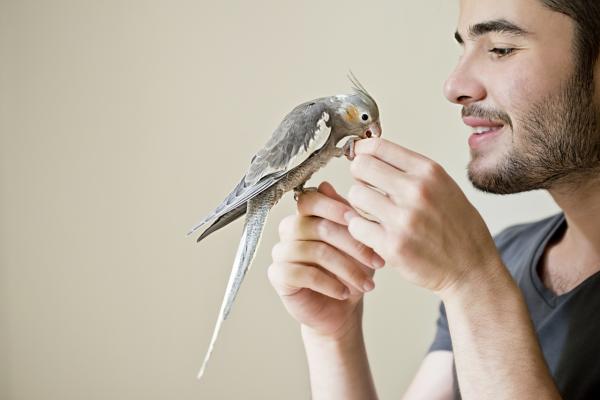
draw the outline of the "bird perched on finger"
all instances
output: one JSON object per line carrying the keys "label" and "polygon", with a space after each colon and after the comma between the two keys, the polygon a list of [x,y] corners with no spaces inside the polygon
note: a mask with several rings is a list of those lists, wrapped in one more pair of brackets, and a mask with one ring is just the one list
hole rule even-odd
{"label": "bird perched on finger", "polygon": [[[382,134],[378,106],[373,98],[351,73],[350,79],[353,84],[352,94],[320,98],[298,105],[284,118],[264,147],[254,155],[246,172],[238,184],[222,203],[188,232],[188,236],[213,221],[198,237],[198,242],[214,232],[246,214],[244,227],[212,338],[198,377],[202,377],[211,354],[223,321],[227,318],[245,275],[249,268],[256,252],[269,211],[286,192],[293,190],[296,195],[306,190],[303,185],[312,175],[334,157],[345,156],[350,159],[354,159],[354,141]],[[339,142],[348,137],[343,147],[338,147]]]}

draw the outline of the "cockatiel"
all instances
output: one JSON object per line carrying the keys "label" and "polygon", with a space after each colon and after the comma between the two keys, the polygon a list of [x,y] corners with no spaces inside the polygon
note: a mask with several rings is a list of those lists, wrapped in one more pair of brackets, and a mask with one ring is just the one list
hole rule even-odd
{"label": "cockatiel", "polygon": [[[354,85],[352,94],[321,98],[301,104],[293,109],[282,121],[264,147],[255,154],[246,173],[239,183],[220,205],[198,224],[191,229],[188,236],[210,221],[215,221],[197,238],[198,242],[217,230],[246,214],[246,220],[222,305],[210,344],[198,377],[201,378],[211,354],[223,321],[227,318],[245,275],[254,257],[269,211],[287,191],[293,190],[297,194],[305,190],[304,183],[333,157],[345,155],[350,159],[354,159],[354,140],[381,135],[378,106],[375,101],[352,74],[349,78]],[[337,147],[338,143],[346,137],[350,137],[343,147]]]}

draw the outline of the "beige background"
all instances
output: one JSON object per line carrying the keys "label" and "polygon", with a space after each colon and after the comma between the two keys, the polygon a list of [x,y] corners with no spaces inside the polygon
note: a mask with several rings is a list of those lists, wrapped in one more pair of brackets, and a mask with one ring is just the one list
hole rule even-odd
{"label": "beige background", "polygon": [[[300,101],[348,91],[347,71],[351,68],[380,102],[384,136],[440,161],[462,186],[495,232],[514,222],[538,218],[556,210],[547,195],[539,193],[501,198],[474,192],[465,178],[468,132],[459,119],[459,109],[447,103],[440,89],[460,53],[452,38],[457,16],[457,1],[226,1],[58,1],[0,0],[0,399],[307,399],[310,394],[298,327],[283,308],[265,275],[280,218],[293,211],[294,201],[288,196],[273,210],[260,251],[220,338],[203,382],[194,380],[210,338],[241,229],[240,221],[199,244],[184,235],[189,227],[220,202],[238,180],[253,155],[285,114]],[[365,329],[373,372],[382,399],[398,398],[411,378],[433,336],[438,300],[428,292],[404,283],[394,271],[383,270],[376,277],[377,289],[366,297]],[[330,179],[345,194],[350,184],[347,161],[335,160],[312,180]]]}

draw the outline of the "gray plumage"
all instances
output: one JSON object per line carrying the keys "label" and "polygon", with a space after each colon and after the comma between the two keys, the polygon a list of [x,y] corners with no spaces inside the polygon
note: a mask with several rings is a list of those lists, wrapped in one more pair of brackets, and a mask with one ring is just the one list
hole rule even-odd
{"label": "gray plumage", "polygon": [[[188,236],[209,222],[213,221],[198,238],[198,242],[219,229],[246,214],[246,219],[242,235],[212,338],[198,377],[201,378],[211,354],[223,321],[228,317],[244,277],[250,267],[260,240],[269,211],[285,193],[292,190],[302,191],[304,183],[333,157],[339,157],[345,154],[350,160],[354,155],[353,148],[354,140],[381,135],[381,129],[377,104],[355,77],[351,76],[354,87],[354,94],[320,98],[297,106],[284,118],[264,147],[255,154],[245,175],[234,189],[217,208],[189,231]],[[342,149],[335,146],[346,137],[350,137]]]}

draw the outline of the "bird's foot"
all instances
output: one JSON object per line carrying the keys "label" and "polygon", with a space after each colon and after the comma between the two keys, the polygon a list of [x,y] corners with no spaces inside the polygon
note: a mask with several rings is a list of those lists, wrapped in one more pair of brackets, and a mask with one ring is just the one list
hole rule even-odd
{"label": "bird's foot", "polygon": [[309,187],[305,188],[302,183],[302,185],[299,186],[293,189],[294,191],[294,200],[297,201],[298,201],[300,195],[304,193],[310,192],[314,192],[318,191],[318,188],[314,187]]}
{"label": "bird's foot", "polygon": [[355,157],[355,142],[361,138],[354,137],[350,137],[346,142],[342,148],[343,152],[343,156],[344,154],[348,160],[352,161]]}

